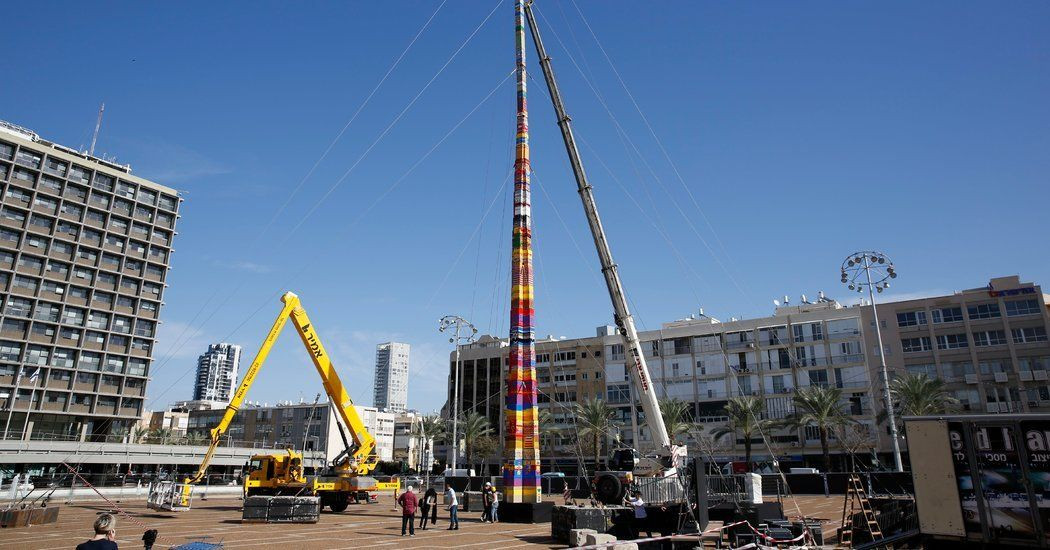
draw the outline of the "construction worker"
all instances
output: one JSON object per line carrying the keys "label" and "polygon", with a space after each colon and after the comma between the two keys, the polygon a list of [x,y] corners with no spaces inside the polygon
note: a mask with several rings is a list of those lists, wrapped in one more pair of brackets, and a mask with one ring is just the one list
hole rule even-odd
{"label": "construction worker", "polygon": [[115,527],[116,521],[114,516],[107,513],[103,513],[98,516],[93,525],[95,534],[93,538],[78,545],[75,550],[117,550],[118,546],[116,542],[115,531]]}

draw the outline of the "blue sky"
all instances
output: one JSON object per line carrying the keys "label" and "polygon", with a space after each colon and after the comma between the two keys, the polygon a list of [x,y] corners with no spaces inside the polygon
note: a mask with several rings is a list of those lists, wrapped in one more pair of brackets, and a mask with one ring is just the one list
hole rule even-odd
{"label": "blue sky", "polygon": [[[434,11],[438,2],[336,3],[10,4],[1,43],[0,116],[69,146],[87,145],[100,101],[107,107],[97,151],[132,164],[135,173],[181,190],[185,197],[150,392],[154,409],[189,396],[194,359],[210,341],[229,340],[254,354],[286,288],[299,292],[358,402],[370,405],[374,345],[392,338],[413,344],[410,406],[432,411],[443,403],[449,343],[436,331],[438,318],[451,312],[472,318],[482,332],[506,333],[511,150],[514,112],[512,6],[510,0],[448,1],[310,177],[304,177]],[[1043,2],[602,2],[536,2],[546,38],[624,281],[643,329],[686,316],[701,305],[714,317],[766,315],[782,294],[848,296],[838,280],[838,264],[853,250],[878,248],[891,255],[901,272],[890,295],[907,296],[980,286],[993,276],[1011,274],[1042,284],[1050,283],[1050,261],[1044,256],[1050,151],[1050,6]],[[530,92],[538,334],[585,336],[609,320],[611,311],[532,45]],[[258,401],[310,398],[321,389],[293,334],[284,335],[251,394]],[[378,138],[494,8],[491,16],[386,134]]]}

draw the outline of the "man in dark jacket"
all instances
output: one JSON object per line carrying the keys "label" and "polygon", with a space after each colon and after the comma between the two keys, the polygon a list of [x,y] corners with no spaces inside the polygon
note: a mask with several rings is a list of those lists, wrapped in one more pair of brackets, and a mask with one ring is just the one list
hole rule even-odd
{"label": "man in dark jacket", "polygon": [[402,531],[401,536],[406,536],[406,531],[412,536],[414,536],[414,515],[418,505],[418,500],[413,490],[413,486],[409,486],[404,493],[399,496],[397,500],[398,505],[402,508]]}

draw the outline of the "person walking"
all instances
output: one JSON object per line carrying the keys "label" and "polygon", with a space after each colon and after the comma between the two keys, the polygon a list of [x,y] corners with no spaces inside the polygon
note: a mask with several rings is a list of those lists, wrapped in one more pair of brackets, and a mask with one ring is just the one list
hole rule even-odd
{"label": "person walking", "polygon": [[94,522],[93,526],[95,534],[93,538],[76,546],[76,550],[118,550],[118,546],[116,542],[115,531],[116,520],[114,516],[107,513],[103,513],[98,516]]}
{"label": "person walking", "polygon": [[645,530],[648,536],[652,539],[652,534],[648,522],[647,512],[640,491],[633,491],[629,498],[625,496],[625,504],[633,508],[633,520],[630,526],[631,534],[632,538],[639,538],[641,530]]}
{"label": "person walking", "polygon": [[413,486],[408,486],[405,492],[401,494],[396,503],[402,507],[402,531],[401,536],[406,536],[406,527],[410,536],[414,536],[414,515],[418,504],[418,500],[413,490]]}
{"label": "person walking", "polygon": [[459,530],[458,511],[458,501],[455,490],[450,485],[445,494],[445,499],[448,510],[450,514],[449,519],[450,523],[448,530]]}
{"label": "person walking", "polygon": [[494,491],[491,482],[486,482],[482,490],[483,508],[481,519],[483,523],[491,522],[492,516],[492,496]]}
{"label": "person walking", "polygon": [[436,490],[432,487],[428,488],[423,497],[421,503],[421,515],[420,528],[426,531],[427,522],[429,517],[431,525],[436,525],[437,509],[436,501],[437,497]]}
{"label": "person walking", "polygon": [[492,490],[492,502],[491,507],[490,518],[491,522],[495,523],[499,521],[498,514],[499,501],[499,497],[498,493],[494,487]]}

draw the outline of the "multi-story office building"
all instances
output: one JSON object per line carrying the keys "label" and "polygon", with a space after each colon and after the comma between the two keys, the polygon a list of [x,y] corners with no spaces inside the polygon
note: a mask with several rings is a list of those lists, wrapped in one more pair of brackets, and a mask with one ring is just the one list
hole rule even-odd
{"label": "multi-story office building", "polygon": [[[887,426],[875,420],[884,403],[874,320],[870,305],[844,306],[823,298],[814,303],[779,306],[771,317],[721,322],[703,315],[661,325],[661,329],[639,334],[658,396],[688,402],[693,419],[704,428],[685,439],[696,450],[698,435],[718,459],[740,459],[743,440],[727,437],[712,442],[710,434],[727,423],[725,407],[731,397],[750,395],[763,399],[765,419],[780,420],[794,413],[793,392],[805,386],[831,386],[842,390],[841,406],[857,423],[858,429],[845,444],[832,433],[832,452],[878,453],[884,464],[892,464]],[[1048,297],[1037,286],[1014,277],[993,278],[987,286],[924,299],[877,304],[890,377],[919,372],[946,380],[964,412],[1050,412],[1050,357]],[[594,456],[589,446],[576,443],[572,406],[598,395],[615,408],[615,435],[625,444],[645,447],[649,439],[640,405],[632,412],[633,393],[625,366],[622,338],[610,327],[599,327],[597,337],[563,340],[549,339],[536,342],[540,408],[550,409],[552,425],[545,429],[545,452],[565,463]],[[506,340],[485,336],[461,349],[459,411],[480,411],[501,431],[507,347]],[[819,433],[814,426],[800,430],[776,429],[767,433],[773,452],[781,460],[803,461],[820,453]],[[450,361],[448,399],[442,414],[451,414],[453,365]],[[753,459],[766,460],[770,452],[755,440]]]}
{"label": "multi-story office building", "polygon": [[407,403],[410,345],[405,343],[389,342],[377,345],[374,381],[374,406],[381,410],[396,413],[405,412]]}
{"label": "multi-story office building", "polygon": [[885,346],[890,354],[888,364],[897,372],[920,373],[947,381],[949,389],[959,401],[961,410],[978,413],[1031,412],[1050,412],[1050,344],[1047,339],[1050,313],[1047,306],[1048,298],[1036,284],[1023,282],[1016,276],[993,278],[986,286],[962,291],[950,295],[882,304],[878,305]]}
{"label": "multi-story office building", "polygon": [[9,437],[95,437],[127,431],[140,419],[171,254],[180,199],[175,190],[131,174],[129,168],[42,139],[33,132],[0,121],[0,184],[3,188],[0,209],[0,298],[4,302],[0,324],[0,394],[4,395],[2,427]]}
{"label": "multi-story office building", "polygon": [[[273,406],[248,403],[235,416],[225,436],[225,446],[285,449],[290,448],[316,452],[314,459],[332,461],[344,449],[337,421],[337,415],[327,402],[314,403],[297,403],[285,402]],[[366,427],[376,440],[377,454],[380,460],[393,460],[395,414],[377,411],[374,407],[354,406]],[[209,436],[209,431],[217,425],[224,410],[189,410],[188,434]]]}
{"label": "multi-story office building", "polygon": [[226,343],[210,344],[205,354],[199,355],[193,396],[193,400],[229,402],[233,393],[237,380],[241,350],[240,346]]}
{"label": "multi-story office building", "polygon": [[407,467],[419,471],[429,470],[433,466],[434,456],[434,448],[433,439],[428,437],[425,447],[421,437],[417,435],[418,427],[423,417],[419,412],[409,411],[396,416],[394,427],[394,437],[393,460],[405,463]]}

